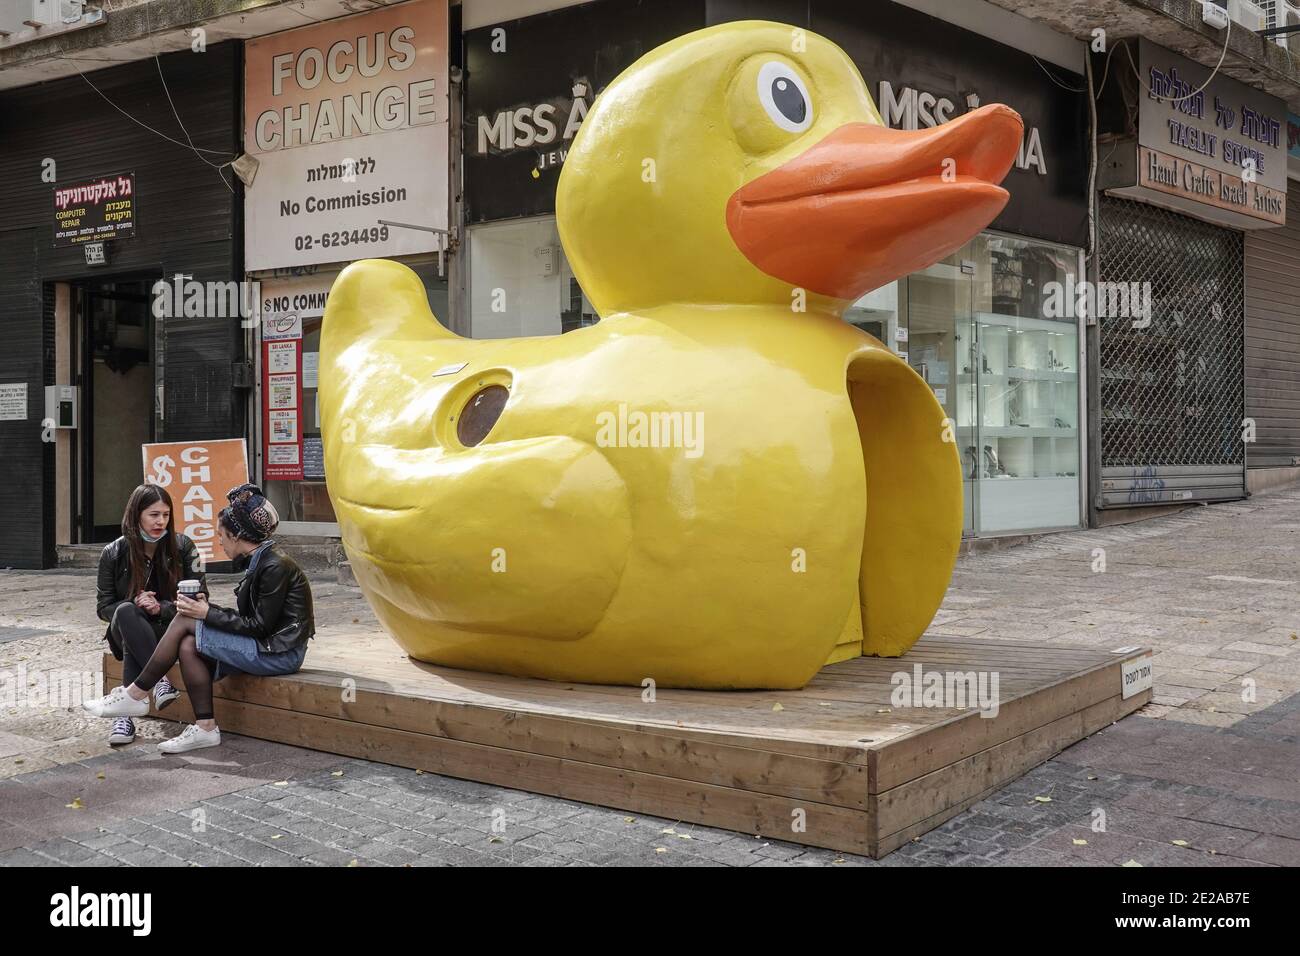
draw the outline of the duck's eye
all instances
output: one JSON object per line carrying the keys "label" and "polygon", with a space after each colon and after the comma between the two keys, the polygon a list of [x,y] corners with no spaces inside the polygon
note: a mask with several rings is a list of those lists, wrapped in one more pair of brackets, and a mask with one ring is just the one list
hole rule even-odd
{"label": "duck's eye", "polygon": [[757,80],[757,90],[760,101],[771,119],[778,127],[789,132],[804,132],[812,123],[812,106],[808,92],[802,81],[788,65],[775,61],[764,64],[759,70]]}
{"label": "duck's eye", "polygon": [[472,396],[461,413],[457,427],[457,436],[462,445],[469,447],[476,446],[484,440],[502,413],[510,393],[504,386],[493,384],[482,389]]}

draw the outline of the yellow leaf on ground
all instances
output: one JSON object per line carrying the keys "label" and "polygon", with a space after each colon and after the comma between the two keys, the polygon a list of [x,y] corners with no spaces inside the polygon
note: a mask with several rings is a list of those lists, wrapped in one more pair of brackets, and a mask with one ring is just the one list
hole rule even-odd
{"label": "yellow leaf on ground", "polygon": [[661,834],[676,835],[675,829],[671,827],[660,830]]}
{"label": "yellow leaf on ground", "polygon": [[359,866],[359,861],[356,859],[352,859],[347,865],[347,867],[355,867]]}
{"label": "yellow leaf on ground", "polygon": [[1052,802],[1051,798],[1047,796],[1035,796],[1034,799],[1035,802],[1044,803],[1048,803]]}
{"label": "yellow leaf on ground", "polygon": [[1131,859],[1123,864],[1121,865],[1124,867],[1142,867],[1142,865],[1135,860]]}
{"label": "yellow leaf on ground", "polygon": [[336,777],[340,777],[344,775],[344,771],[340,770],[331,772],[331,776]]}
{"label": "yellow leaf on ground", "polygon": [[1080,846],[1088,845],[1088,841],[1085,839],[1080,839],[1076,838],[1072,840],[1073,845]]}
{"label": "yellow leaf on ground", "polygon": [[663,847],[656,847],[654,851],[658,854],[666,853],[667,849]]}
{"label": "yellow leaf on ground", "polygon": [[272,834],[269,839],[276,840],[283,838],[283,834]]}
{"label": "yellow leaf on ground", "polygon": [[779,712],[784,710],[783,705],[778,702],[773,705],[772,710],[775,712]]}
{"label": "yellow leaf on ground", "polygon": [[288,786],[288,780],[278,781],[272,785],[278,787],[283,787]]}
{"label": "yellow leaf on ground", "polygon": [[883,714],[892,713],[892,708],[881,708],[876,711],[877,714]]}
{"label": "yellow leaf on ground", "polygon": [[635,818],[633,817],[624,817],[624,822],[629,823],[629,824],[635,822]]}
{"label": "yellow leaf on ground", "polygon": [[79,796],[70,803],[66,805],[66,808],[77,809],[77,810],[84,809],[84,805]]}
{"label": "yellow leaf on ground", "polygon": [[1188,841],[1184,840],[1179,839],[1171,841],[1172,845],[1183,847],[1189,846]]}

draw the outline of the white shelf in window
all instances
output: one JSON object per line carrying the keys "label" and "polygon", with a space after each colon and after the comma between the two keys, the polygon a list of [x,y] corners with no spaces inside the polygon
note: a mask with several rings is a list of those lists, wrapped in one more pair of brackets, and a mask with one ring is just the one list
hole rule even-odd
{"label": "white shelf in window", "polygon": [[[1005,426],[982,426],[977,429],[982,437],[995,438],[1075,438],[1077,434],[1077,428],[1035,427]],[[968,429],[973,426],[959,424],[958,429]]]}
{"label": "white shelf in window", "polygon": [[1044,331],[1073,336],[1077,334],[1076,319],[1051,320],[1007,315],[996,313],[977,312],[974,317],[982,326],[997,326],[1025,331]]}
{"label": "white shelf in window", "polygon": [[[1000,373],[980,373],[978,377],[982,384],[1000,383],[1012,379],[1027,381],[1051,381],[1069,383],[1077,383],[1078,371],[1062,369],[1026,369],[1014,368]],[[975,374],[964,372],[957,375],[958,384],[973,384],[976,380]]]}

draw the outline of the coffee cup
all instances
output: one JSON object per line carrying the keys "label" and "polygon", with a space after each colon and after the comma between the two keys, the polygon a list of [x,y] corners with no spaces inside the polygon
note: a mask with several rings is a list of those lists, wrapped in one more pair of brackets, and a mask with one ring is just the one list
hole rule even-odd
{"label": "coffee cup", "polygon": [[180,581],[177,585],[177,593],[191,599],[196,599],[202,591],[202,586],[201,581],[190,579]]}

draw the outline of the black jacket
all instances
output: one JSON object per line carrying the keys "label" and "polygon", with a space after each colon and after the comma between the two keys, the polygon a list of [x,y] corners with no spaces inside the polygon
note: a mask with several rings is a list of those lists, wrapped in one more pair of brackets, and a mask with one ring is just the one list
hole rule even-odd
{"label": "black jacket", "polygon": [[[97,585],[97,616],[110,625],[105,636],[115,657],[121,660],[121,651],[112,634],[111,622],[118,607],[124,603],[133,603],[134,595],[129,593],[131,580],[130,549],[124,537],[120,537],[102,549],[98,568]],[[201,581],[203,593],[209,591],[197,546],[188,536],[178,533],[176,537],[182,568],[176,580],[195,579]],[[161,610],[156,619],[159,626],[165,626],[176,614],[174,601],[160,599]],[[150,590],[146,581],[145,590]]]}
{"label": "black jacket", "polygon": [[[237,610],[210,605],[205,623],[219,630],[255,638],[263,653],[279,653],[294,649],[314,636],[314,616],[311,590],[308,580],[295,561],[272,543],[262,555],[256,568],[241,579],[235,589]],[[252,555],[243,555],[233,561],[237,571],[247,568]]]}

